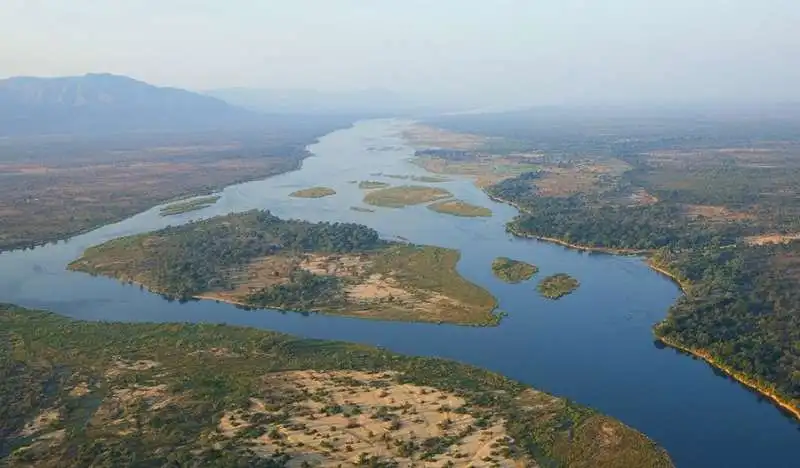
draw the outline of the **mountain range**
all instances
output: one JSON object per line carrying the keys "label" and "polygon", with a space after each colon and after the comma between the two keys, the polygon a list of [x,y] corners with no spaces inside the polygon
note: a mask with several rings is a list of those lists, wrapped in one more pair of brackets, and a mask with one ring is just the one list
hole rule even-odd
{"label": "mountain range", "polygon": [[99,133],[136,131],[169,131],[215,129],[257,125],[260,119],[258,113],[234,106],[216,98],[176,88],[158,87],[128,77],[108,74],[89,74],[81,76],[49,78],[17,77],[0,80],[0,135]]}

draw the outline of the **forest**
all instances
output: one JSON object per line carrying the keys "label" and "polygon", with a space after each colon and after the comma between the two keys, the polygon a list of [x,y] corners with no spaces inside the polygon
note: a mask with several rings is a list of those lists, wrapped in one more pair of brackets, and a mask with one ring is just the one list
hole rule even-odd
{"label": "forest", "polygon": [[[374,249],[387,245],[375,231],[362,225],[346,223],[316,223],[281,219],[266,211],[255,210],[246,213],[229,215],[169,228],[153,233],[119,239],[88,249],[85,258],[110,255],[127,260],[118,265],[119,272],[102,272],[123,278],[131,272],[146,272],[148,282],[154,284],[157,291],[170,298],[185,299],[214,287],[232,288],[230,269],[246,265],[255,258],[281,253],[304,252],[310,251],[336,253],[360,252]],[[302,302],[304,294],[300,286],[311,281],[304,276],[296,278],[302,282],[275,292],[288,303]],[[88,262],[77,261],[71,264],[70,268],[97,274],[101,273]],[[323,282],[328,289],[335,284],[332,280]],[[315,283],[315,291],[323,285]]]}
{"label": "forest", "polygon": [[[610,418],[563,399],[530,390],[526,386],[493,373],[442,359],[405,357],[371,347],[336,342],[301,339],[274,332],[209,324],[129,324],[74,321],[48,313],[0,304],[0,466],[128,467],[148,466],[283,467],[290,461],[286,450],[258,454],[253,448],[254,438],[266,433],[280,440],[279,429],[304,409],[296,404],[306,398],[302,392],[280,391],[269,384],[286,385],[273,377],[279,372],[312,369],[316,372],[355,370],[373,373],[398,384],[413,384],[456,394],[466,402],[461,411],[476,417],[476,430],[491,420],[501,420],[512,439],[496,452],[543,466],[672,467],[667,454],[643,435]],[[397,440],[397,456],[436,457],[447,439]],[[273,410],[244,421],[231,438],[220,435],[224,414],[252,409],[254,398]],[[594,441],[609,430],[616,436],[616,443],[599,447]],[[376,458],[363,466],[395,466],[390,458]],[[354,380],[340,379],[338,385],[365,385]],[[388,443],[396,439],[390,428],[383,436]],[[383,413],[398,412],[397,408],[383,408]],[[342,408],[331,407],[325,411],[342,412]]]}

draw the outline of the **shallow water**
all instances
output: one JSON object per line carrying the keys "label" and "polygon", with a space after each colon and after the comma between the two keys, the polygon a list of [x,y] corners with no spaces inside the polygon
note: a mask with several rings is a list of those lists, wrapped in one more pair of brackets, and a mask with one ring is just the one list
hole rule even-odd
{"label": "shallow water", "polygon": [[[419,184],[373,174],[428,175],[407,161],[414,151],[399,137],[405,121],[368,121],[326,136],[309,149],[316,155],[306,160],[301,170],[268,179],[227,187],[216,205],[196,212],[161,218],[159,207],[67,241],[30,250],[0,254],[0,301],[48,309],[71,317],[94,320],[217,322],[277,330],[307,337],[345,340],[382,346],[401,353],[451,358],[490,369],[550,392],[592,406],[641,430],[667,449],[679,467],[787,467],[800,465],[800,435],[797,424],[773,406],[735,382],[717,374],[705,363],[655,345],[651,329],[679,295],[679,288],[635,258],[582,253],[538,241],[512,238],[503,227],[517,212],[512,207],[493,202],[468,180],[457,179],[433,185],[446,188],[465,201],[493,209],[493,218],[461,218],[435,213],[422,206],[400,209],[375,208],[375,213],[354,212],[349,207],[362,205],[363,191],[350,181],[381,180],[394,184]],[[386,237],[459,249],[463,253],[458,270],[467,278],[489,289],[499,300],[500,308],[509,314],[498,327],[484,328],[362,320],[322,315],[243,310],[211,301],[176,303],[110,279],[65,271],[64,267],[87,247],[116,237],[153,230],[167,225],[255,208],[268,209],[278,216],[316,221],[351,221],[369,225]],[[541,270],[532,281],[509,286],[491,275],[491,261],[498,256],[506,256],[536,264]],[[555,302],[540,298],[535,290],[536,278],[563,271],[579,279],[582,285],[575,293]],[[319,185],[335,188],[337,195],[320,199],[288,198],[291,191]]]}

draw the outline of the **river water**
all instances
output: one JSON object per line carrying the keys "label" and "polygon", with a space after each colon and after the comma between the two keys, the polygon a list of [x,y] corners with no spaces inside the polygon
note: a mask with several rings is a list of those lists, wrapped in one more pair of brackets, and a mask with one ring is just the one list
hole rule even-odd
{"label": "river water", "polygon": [[[493,209],[493,218],[459,218],[435,213],[422,206],[399,209],[378,208],[374,213],[355,212],[349,207],[362,205],[363,192],[351,181],[382,180],[395,184],[408,183],[384,175],[430,175],[406,160],[414,153],[400,135],[407,122],[390,120],[359,122],[354,127],[329,134],[308,149],[315,154],[304,162],[303,169],[264,180],[226,187],[218,204],[203,210],[166,218],[159,216],[159,207],[70,240],[30,250],[0,253],[0,301],[49,310],[72,317],[89,320],[215,322],[264,328],[312,338],[335,339],[382,346],[406,354],[444,357],[484,367],[552,393],[589,405],[646,433],[669,451],[678,467],[800,467],[800,434],[797,423],[755,394],[713,370],[703,362],[655,345],[651,329],[681,293],[673,283],[648,268],[640,259],[579,252],[533,240],[512,238],[503,227],[517,213],[513,207],[491,201],[467,179],[455,179],[439,184],[463,200]],[[114,280],[66,271],[64,267],[87,247],[124,235],[139,233],[193,220],[256,208],[268,209],[278,216],[316,221],[351,221],[371,226],[387,238],[400,238],[419,243],[459,249],[463,253],[458,270],[467,278],[487,288],[499,299],[500,308],[509,314],[498,327],[486,328],[374,321],[321,315],[242,310],[230,305],[207,301],[176,303]],[[489,265],[499,255],[535,263],[541,269],[537,277],[564,271],[580,280],[581,288],[557,302],[542,299],[535,290],[535,280],[510,286],[494,278]],[[318,185],[335,188],[337,195],[320,199],[289,198],[290,191]]]}

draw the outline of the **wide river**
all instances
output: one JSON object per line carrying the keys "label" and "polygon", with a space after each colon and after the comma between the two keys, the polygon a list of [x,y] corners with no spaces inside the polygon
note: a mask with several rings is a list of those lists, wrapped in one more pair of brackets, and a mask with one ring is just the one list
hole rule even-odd
{"label": "wide river", "polygon": [[[800,433],[797,423],[739,384],[714,372],[706,363],[654,345],[651,326],[663,318],[680,293],[672,282],[649,269],[640,259],[583,253],[538,241],[512,238],[503,227],[517,212],[513,207],[491,201],[467,179],[438,183],[466,201],[493,209],[493,218],[459,218],[435,213],[421,206],[398,209],[378,209],[372,214],[349,209],[361,205],[363,191],[350,181],[383,180],[393,183],[412,183],[379,175],[427,175],[407,161],[414,151],[401,137],[406,121],[380,120],[358,123],[354,127],[329,134],[308,149],[315,155],[305,161],[301,170],[260,181],[226,187],[218,204],[197,212],[162,218],[158,207],[70,240],[30,250],[0,254],[0,301],[46,309],[83,320],[217,322],[271,329],[307,337],[342,340],[378,345],[401,353],[450,358],[487,368],[552,393],[589,405],[646,433],[668,450],[679,467],[800,467]],[[464,276],[490,290],[508,315],[498,327],[486,328],[360,320],[323,315],[240,310],[233,306],[209,301],[178,304],[113,280],[65,271],[65,266],[87,247],[120,236],[144,232],[187,221],[257,208],[268,209],[279,216],[316,221],[351,221],[371,226],[387,238],[403,238],[415,242],[459,249],[463,254],[458,268]],[[510,286],[494,278],[489,265],[499,255],[532,262],[540,267],[539,277],[563,271],[581,280],[579,291],[556,302],[538,297],[534,281]],[[319,185],[335,188],[337,195],[321,199],[297,199],[286,196],[296,189]]]}

